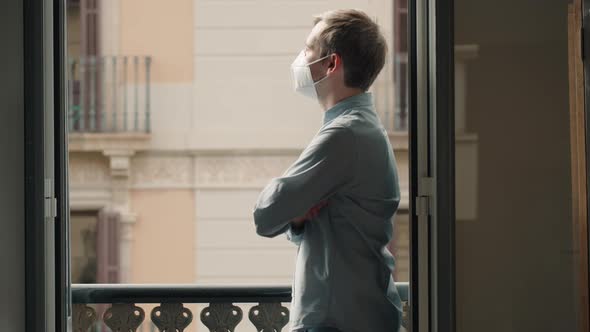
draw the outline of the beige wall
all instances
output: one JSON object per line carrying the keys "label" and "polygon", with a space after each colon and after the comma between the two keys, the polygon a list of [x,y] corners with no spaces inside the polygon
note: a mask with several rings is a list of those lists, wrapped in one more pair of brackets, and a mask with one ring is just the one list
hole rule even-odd
{"label": "beige wall", "polygon": [[[190,148],[303,148],[321,126],[322,115],[319,104],[293,93],[290,78],[290,64],[301,49],[312,26],[312,16],[334,8],[357,8],[365,10],[373,17],[377,17],[391,43],[391,12],[388,8],[389,1],[346,0],[312,1],[252,1],[244,2],[195,0],[194,43],[194,78],[192,126],[186,142]],[[385,107],[393,102],[391,96],[393,92],[391,85],[391,68],[387,67],[375,88],[375,93],[383,97],[378,100],[378,105]]]}
{"label": "beige wall", "polygon": [[[457,44],[476,44],[480,46],[479,57],[468,64],[467,131],[478,135],[478,164],[477,216],[475,220],[461,220],[457,222],[457,315],[458,331],[515,331],[575,331],[572,249],[571,242],[571,200],[570,187],[567,43],[567,2],[558,0],[538,2],[521,0],[489,1],[458,0],[455,5],[456,39]],[[467,203],[471,200],[457,200],[457,207]]]}
{"label": "beige wall", "polygon": [[138,215],[133,231],[133,242],[131,264],[131,283],[194,283],[195,259],[194,250],[195,242],[193,193],[189,190],[133,190],[131,194],[131,209]]}
{"label": "beige wall", "polygon": [[[117,44],[109,47],[122,55],[141,55],[150,56],[152,60],[150,74],[151,129],[152,135],[149,148],[160,150],[184,150],[188,148],[187,137],[192,130],[191,121],[195,112],[193,105],[194,63],[193,58],[194,40],[194,0],[177,0],[165,2],[157,0],[128,0],[115,3],[109,2],[108,8],[114,17],[109,23],[117,22],[108,33],[117,37],[102,37],[106,41]],[[144,108],[143,99],[145,89],[143,69],[141,69],[139,79],[140,109]],[[134,92],[134,84],[130,81],[127,87],[130,99]],[[131,62],[129,68],[129,80],[133,79]]]}
{"label": "beige wall", "polygon": [[126,0],[120,2],[120,55],[150,55],[153,59],[152,82],[156,83],[175,82],[191,82],[193,78],[192,46],[193,38],[193,0],[177,0],[164,2],[159,0]]}
{"label": "beige wall", "polygon": [[[149,55],[153,57],[151,86],[152,118],[152,148],[159,150],[290,148],[303,148],[320,127],[322,116],[319,105],[292,92],[289,66],[300,49],[312,26],[312,16],[334,8],[358,8],[366,11],[379,22],[392,50],[393,44],[392,1],[345,0],[314,2],[305,1],[281,2],[257,1],[239,2],[223,0],[178,0],[170,4],[155,0],[144,1],[132,0],[115,3],[111,0],[106,0],[104,7],[108,14],[103,21],[113,29],[105,29],[103,39],[105,49],[115,50],[122,55]],[[393,98],[392,65],[389,61],[373,87],[379,112],[393,114]],[[140,85],[140,96],[145,89]],[[143,82],[143,73],[138,79]],[[110,37],[117,34],[121,37]]]}

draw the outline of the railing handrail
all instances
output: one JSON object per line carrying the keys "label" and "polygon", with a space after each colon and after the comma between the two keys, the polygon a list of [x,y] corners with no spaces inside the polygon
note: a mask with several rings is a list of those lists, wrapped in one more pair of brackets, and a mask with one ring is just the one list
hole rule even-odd
{"label": "railing handrail", "polygon": [[[267,302],[291,302],[291,286],[268,286],[246,285],[227,286],[217,285],[177,284],[72,284],[72,302],[78,304],[99,304],[122,303],[213,303],[218,302],[252,303]],[[402,301],[408,301],[408,282],[395,282]]]}
{"label": "railing handrail", "polygon": [[196,303],[229,302],[253,303],[262,301],[266,302],[270,299],[285,302],[291,301],[291,286],[226,286],[210,285],[176,284],[171,285],[167,284],[72,284],[72,303],[91,303],[95,304],[104,303]]}

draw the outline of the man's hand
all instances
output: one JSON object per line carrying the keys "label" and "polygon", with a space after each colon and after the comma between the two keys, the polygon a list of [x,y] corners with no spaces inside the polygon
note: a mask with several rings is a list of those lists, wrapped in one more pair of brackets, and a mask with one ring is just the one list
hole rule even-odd
{"label": "man's hand", "polygon": [[305,222],[317,216],[322,208],[327,205],[328,201],[324,200],[317,204],[308,211],[304,216],[295,218],[291,221],[294,227],[298,228],[302,227]]}

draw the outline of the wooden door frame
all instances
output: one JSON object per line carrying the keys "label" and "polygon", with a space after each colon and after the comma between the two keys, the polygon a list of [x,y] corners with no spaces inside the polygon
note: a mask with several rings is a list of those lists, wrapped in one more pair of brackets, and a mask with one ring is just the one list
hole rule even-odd
{"label": "wooden door frame", "polygon": [[575,301],[578,331],[583,332],[590,332],[589,317],[589,292],[588,211],[590,200],[588,193],[590,186],[590,180],[587,161],[590,155],[590,138],[587,134],[590,127],[589,117],[587,115],[590,110],[589,100],[590,94],[589,84],[584,83],[590,81],[590,66],[584,66],[584,49],[590,50],[590,36],[582,31],[589,31],[590,19],[588,9],[590,9],[590,0],[574,0],[572,4],[568,5],[568,54],[570,134],[571,170],[572,196],[572,246],[574,259],[573,272],[574,291],[577,295]]}

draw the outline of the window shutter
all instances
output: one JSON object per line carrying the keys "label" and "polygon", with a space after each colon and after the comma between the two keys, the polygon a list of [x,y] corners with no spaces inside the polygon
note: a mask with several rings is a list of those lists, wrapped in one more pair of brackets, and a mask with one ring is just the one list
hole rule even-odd
{"label": "window shutter", "polygon": [[112,210],[104,209],[99,212],[97,227],[97,283],[120,283],[119,239],[119,234],[120,214]]}

